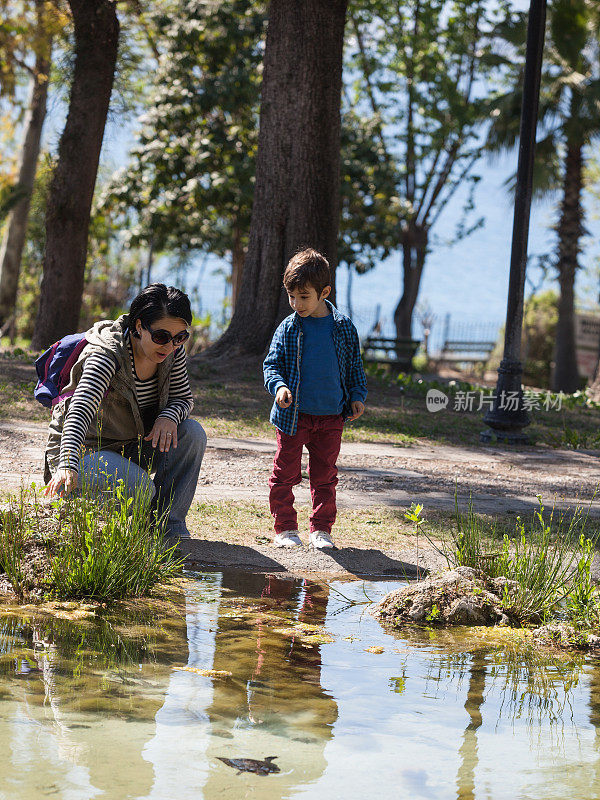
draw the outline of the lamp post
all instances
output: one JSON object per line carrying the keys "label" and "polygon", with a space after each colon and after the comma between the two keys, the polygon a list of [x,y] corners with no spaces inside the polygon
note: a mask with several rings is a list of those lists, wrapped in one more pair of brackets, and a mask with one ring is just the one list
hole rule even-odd
{"label": "lamp post", "polygon": [[491,429],[482,431],[479,439],[483,442],[497,441],[512,444],[527,444],[529,440],[523,430],[530,422],[529,416],[523,404],[522,385],[521,341],[525,277],[534,163],[541,69],[546,17],[546,0],[530,0],[519,144],[519,148],[513,224],[509,285],[503,358],[498,369],[498,377],[493,407],[485,414],[484,421]]}

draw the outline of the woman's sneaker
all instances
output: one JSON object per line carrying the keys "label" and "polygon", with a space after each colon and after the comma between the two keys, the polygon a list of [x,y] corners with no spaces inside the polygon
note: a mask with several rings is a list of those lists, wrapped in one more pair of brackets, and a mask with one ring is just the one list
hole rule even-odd
{"label": "woman's sneaker", "polygon": [[299,537],[299,532],[296,530],[292,530],[288,531],[284,531],[276,535],[273,541],[273,546],[282,548],[284,547],[289,548],[299,546],[301,546],[302,543]]}
{"label": "woman's sneaker", "polygon": [[334,549],[335,547],[330,534],[324,531],[315,531],[310,533],[309,542],[309,546],[315,549]]}

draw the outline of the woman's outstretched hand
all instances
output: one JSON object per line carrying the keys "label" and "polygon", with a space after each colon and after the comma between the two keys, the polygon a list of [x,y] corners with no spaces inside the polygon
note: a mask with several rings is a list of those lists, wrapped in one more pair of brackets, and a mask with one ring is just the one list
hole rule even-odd
{"label": "woman's outstretched hand", "polygon": [[152,429],[148,435],[144,437],[144,441],[151,441],[153,448],[159,447],[160,452],[168,452],[171,447],[177,448],[177,424],[168,418],[159,416],[155,421]]}
{"label": "woman's outstretched hand", "polygon": [[58,469],[53,476],[50,482],[44,487],[43,494],[46,496],[52,496],[56,495],[60,496],[67,495],[77,488],[78,482],[78,472],[68,469]]}

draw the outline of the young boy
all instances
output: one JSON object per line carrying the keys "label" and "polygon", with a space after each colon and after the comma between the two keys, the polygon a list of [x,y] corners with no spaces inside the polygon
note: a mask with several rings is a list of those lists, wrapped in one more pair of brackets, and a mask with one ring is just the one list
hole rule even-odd
{"label": "young boy", "polygon": [[344,421],[352,421],[363,414],[367,390],[357,331],[350,319],[343,315],[326,299],[331,292],[329,263],[316,250],[306,249],[294,256],[286,267],[283,281],[293,313],[282,322],[275,332],[263,366],[265,387],[276,398],[269,418],[276,427],[277,446],[272,475],[269,481],[271,510],[275,531],[274,545],[278,547],[294,547],[302,544],[299,535],[292,487],[301,482],[301,459],[303,444],[309,452],[309,474],[312,502],[309,545],[317,549],[333,548],[331,529],[336,517],[337,458],[339,454]]}

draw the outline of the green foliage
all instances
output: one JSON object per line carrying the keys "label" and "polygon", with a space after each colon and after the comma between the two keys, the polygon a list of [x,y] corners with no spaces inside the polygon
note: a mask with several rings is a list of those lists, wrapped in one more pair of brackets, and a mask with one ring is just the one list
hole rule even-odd
{"label": "green foliage", "polygon": [[45,219],[47,195],[54,165],[53,161],[47,153],[42,153],[39,158],[37,171],[30,203],[25,246],[22,254],[16,312],[17,320],[17,335],[29,339],[32,335],[38,307],[45,241]]}
{"label": "green foliage", "polygon": [[352,267],[360,274],[373,268],[379,260],[385,258],[398,247],[401,223],[409,210],[409,205],[398,196],[397,177],[398,166],[387,155],[384,147],[378,136],[379,121],[363,116],[355,110],[347,109],[342,116],[341,143],[341,211],[338,262]]}
{"label": "green foliage", "polygon": [[563,419],[563,425],[562,430],[559,434],[552,437],[552,443],[558,447],[563,447],[576,450],[581,449],[594,449],[599,447],[600,443],[600,432],[596,431],[588,431],[570,427]]}
{"label": "green foliage", "polygon": [[581,534],[579,544],[579,557],[576,565],[572,591],[567,595],[566,602],[568,610],[573,619],[597,626],[600,619],[600,606],[597,587],[592,577],[591,571],[594,555],[592,542]]}
{"label": "green foliage", "polygon": [[90,598],[96,600],[109,600],[146,594],[157,583],[169,580],[180,571],[182,562],[174,559],[174,548],[165,550],[163,544],[166,516],[158,517],[152,508],[152,498],[148,485],[138,487],[132,497],[127,495],[122,480],[113,486],[109,484],[98,499],[84,482],[79,496],[67,498],[61,508],[63,521],[62,536],[52,567],[53,592],[59,598]]}
{"label": "green foliage", "polygon": [[3,181],[0,187],[0,223],[6,218],[14,206],[18,204],[26,195],[26,191],[20,186],[13,186],[7,181]]}
{"label": "green foliage", "polygon": [[424,519],[420,516],[423,510],[423,504],[417,504],[413,502],[408,510],[403,515],[406,520],[413,523],[415,526],[415,533],[418,533],[420,526],[424,523]]}
{"label": "green foliage", "polygon": [[[558,295],[555,290],[550,289],[538,294],[532,294],[525,300],[521,344],[521,350],[524,362],[523,383],[540,388],[546,388],[550,387],[551,365],[554,358],[554,346],[556,330],[558,319]],[[504,346],[504,326],[499,333],[498,340],[487,364],[487,369],[493,370],[497,369],[503,356]]]}
{"label": "green foliage", "polygon": [[[396,169],[396,187],[408,204],[404,217],[409,223],[398,230],[398,244],[409,239],[418,229],[424,233],[426,247],[429,231],[459,186],[467,188],[466,214],[474,209],[472,191],[478,180],[471,172],[480,152],[477,128],[485,121],[486,109],[485,98],[496,75],[498,65],[491,56],[493,26],[505,7],[506,3],[491,4],[477,0],[414,0],[401,4],[391,4],[381,0],[365,2],[355,1],[350,6],[348,62],[356,77],[349,101],[352,107],[367,109],[389,165]],[[458,238],[468,235],[480,222],[468,228],[463,217],[456,234]]]}
{"label": "green foliage", "polygon": [[64,26],[65,18],[58,4],[36,0],[0,0],[0,96],[9,100],[18,108],[21,102],[19,89],[31,79],[31,55],[47,54],[49,42]]}
{"label": "green foliage", "polygon": [[430,612],[426,617],[426,622],[434,622],[438,620],[441,614],[440,608],[434,603],[431,608]]}
{"label": "green foliage", "polygon": [[[138,268],[135,254],[123,249],[115,222],[109,215],[98,212],[91,219],[88,243],[88,255],[80,321],[80,327],[84,329],[100,318],[114,318],[126,307],[131,288],[137,280]],[[43,153],[40,158],[32,195],[28,219],[26,243],[22,257],[17,304],[17,332],[20,337],[31,339],[38,308],[46,230],[46,207],[48,193],[55,163],[48,153]],[[98,182],[102,186],[102,176]]]}
{"label": "green foliage", "polygon": [[499,545],[496,522],[488,527],[474,511],[471,499],[466,513],[461,512],[456,501],[455,515],[456,527],[451,530],[451,548],[444,553],[452,565],[474,567],[492,578],[503,577],[518,584],[516,593],[505,588],[504,601],[508,611],[523,622],[540,622],[564,613],[565,608],[576,619],[598,613],[598,596],[591,577],[591,566],[593,558],[593,543],[585,534],[587,515],[578,507],[572,515],[550,513],[547,517],[540,498],[539,505],[529,525],[517,516],[513,535],[504,534]]}
{"label": "green foliage", "polygon": [[24,554],[24,545],[31,532],[28,518],[25,512],[26,504],[25,493],[22,489],[18,498],[11,498],[6,508],[0,510],[0,570],[5,573],[17,596],[22,599],[25,581],[23,560]]}
{"label": "green foliage", "polygon": [[553,357],[555,335],[558,318],[558,294],[553,290],[548,290],[542,293],[532,295],[525,301],[523,325],[524,381],[530,385],[546,388],[550,386],[550,374]]}
{"label": "green foliage", "polygon": [[423,509],[423,504],[417,504],[413,502],[408,510],[404,514],[404,518],[408,521],[413,523],[414,527],[414,533],[416,540],[416,554],[417,576],[419,578],[420,570],[419,543],[419,535],[421,526],[423,525],[425,521],[421,516]]}
{"label": "green foliage", "polygon": [[[534,193],[541,195],[567,189],[568,178],[566,157],[568,146],[578,149],[595,141],[600,134],[600,83],[597,76],[597,51],[600,38],[600,14],[596,0],[551,0],[548,5],[548,21],[542,67],[534,181]],[[498,58],[503,64],[506,76],[505,87],[491,100],[489,111],[493,123],[490,127],[487,146],[493,152],[511,150],[518,142],[528,12],[511,12],[496,29]],[[579,252],[579,240],[584,233],[581,207],[570,197],[570,204],[581,217],[572,219],[560,236],[575,240],[569,252]],[[579,186],[571,185],[569,191],[581,191]],[[585,165],[588,152],[584,150],[581,155]]]}
{"label": "green foliage", "polygon": [[[159,55],[156,76],[146,98],[147,111],[141,115],[138,142],[132,152],[129,166],[115,175],[109,187],[98,196],[97,208],[113,210],[122,216],[130,246],[152,246],[156,252],[207,251],[223,257],[240,256],[246,246],[252,206],[260,108],[260,94],[268,3],[249,0],[211,0],[202,3],[174,0],[169,14],[158,12],[146,16]],[[398,246],[399,228],[407,207],[398,195],[397,167],[386,152],[377,134],[377,123],[353,104],[342,114],[341,157],[341,223],[338,261],[364,272]]]}
{"label": "green foliage", "polygon": [[141,117],[138,143],[132,152],[130,167],[115,175],[109,188],[101,195],[97,205],[101,208],[113,207],[126,217],[130,246],[153,244],[156,251],[205,249],[223,256],[233,248],[235,228],[245,234],[249,226],[253,190],[254,162],[258,133],[258,108],[266,16],[265,4],[242,0],[200,2],[173,2],[169,13],[162,9],[148,18],[159,55],[157,72],[147,99],[147,110]]}

